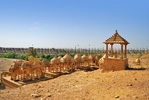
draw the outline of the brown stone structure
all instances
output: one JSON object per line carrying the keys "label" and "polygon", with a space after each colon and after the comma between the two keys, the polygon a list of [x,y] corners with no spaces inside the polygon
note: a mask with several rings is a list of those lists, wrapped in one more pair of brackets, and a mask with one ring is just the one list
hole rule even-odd
{"label": "brown stone structure", "polygon": [[[104,42],[102,42],[106,44],[106,54],[104,59],[103,57],[103,60],[100,64],[100,68],[104,70],[115,70],[113,71],[120,70],[124,70],[128,65],[127,50],[127,45],[130,43],[128,42],[118,34],[117,30],[116,30],[114,35],[108,39]],[[120,58],[117,58],[117,51],[114,51],[114,52],[115,53],[113,58],[113,46],[115,44],[120,44],[121,46]],[[109,58],[108,51],[108,47],[109,43],[111,46],[111,53]],[[123,53],[123,46],[125,46],[124,54]],[[124,57],[122,56],[124,55]]]}
{"label": "brown stone structure", "polygon": [[133,60],[133,64],[140,65],[141,62],[139,58],[137,58],[134,62]]}
{"label": "brown stone structure", "polygon": [[81,58],[79,54],[77,53],[74,57],[76,68],[80,67],[81,62]]}
{"label": "brown stone structure", "polygon": [[87,66],[88,68],[89,64],[88,55],[87,57],[85,53],[81,58],[81,66],[85,67],[84,66],[86,67]]}
{"label": "brown stone structure", "polygon": [[[97,69],[97,65],[99,64],[99,60],[101,57],[101,55],[99,55],[93,54],[93,53],[88,56],[85,55],[85,53],[82,57],[78,54],[76,54],[74,58],[68,53],[63,57],[60,56],[58,57],[55,56],[50,62],[45,59],[44,58],[41,62],[39,59],[34,59],[27,61],[14,61],[11,65],[9,72],[4,72],[1,74],[2,84],[11,87],[18,87],[22,85],[27,83],[23,83],[21,82],[34,81],[41,80],[45,79],[44,80],[53,78],[63,74],[70,73],[76,70],[80,70],[89,71]],[[96,69],[95,67],[96,65]],[[18,82],[19,80],[19,84]]]}

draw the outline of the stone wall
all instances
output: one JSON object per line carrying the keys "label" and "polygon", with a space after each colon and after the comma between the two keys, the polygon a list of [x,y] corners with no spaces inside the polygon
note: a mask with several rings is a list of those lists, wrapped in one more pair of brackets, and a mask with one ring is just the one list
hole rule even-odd
{"label": "stone wall", "polygon": [[[75,50],[76,49],[62,49],[48,48],[35,48],[38,54],[54,54],[52,55],[59,53],[68,53],[66,52],[72,53],[76,53],[74,52],[81,53],[86,53],[84,52],[89,53],[96,53],[103,52],[106,50],[102,49],[95,49],[97,48],[88,49],[80,48],[82,49],[79,48]],[[28,49],[30,48],[10,48],[0,47],[0,53],[6,53],[10,52],[11,53],[24,54],[28,53]],[[144,49],[136,50],[131,49],[133,50],[127,50],[127,53],[133,54],[134,53],[149,53],[149,49],[147,48]],[[120,53],[120,49],[118,49],[118,55]],[[109,52],[110,54],[110,49]]]}
{"label": "stone wall", "polygon": [[104,58],[104,62],[101,67],[101,69],[106,70],[104,71],[108,70],[112,70],[115,71],[120,70],[124,70],[128,65],[128,59],[124,59],[110,58]]}
{"label": "stone wall", "polygon": [[[7,53],[13,53],[20,54],[24,54],[28,53],[28,49],[30,48],[8,48],[0,47],[0,54]],[[33,48],[37,50],[35,51],[39,54],[53,54],[54,55],[60,53],[67,53],[67,51],[63,49],[60,49],[62,50],[51,48],[53,49],[47,48]]]}

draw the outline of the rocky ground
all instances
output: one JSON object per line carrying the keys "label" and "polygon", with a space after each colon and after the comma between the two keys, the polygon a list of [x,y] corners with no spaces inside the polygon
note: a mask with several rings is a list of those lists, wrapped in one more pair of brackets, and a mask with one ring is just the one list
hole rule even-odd
{"label": "rocky ground", "polygon": [[[133,69],[128,70],[109,72],[102,73],[99,69],[94,71],[88,72],[81,71],[77,71],[73,73],[61,76],[54,79],[49,80],[31,84],[25,85],[21,87],[13,89],[0,89],[0,100],[149,100],[149,66],[148,59],[144,59],[142,65],[133,65],[132,63],[131,68]],[[134,56],[132,57],[130,56],[130,60],[131,62],[131,59],[134,59],[138,56]]]}

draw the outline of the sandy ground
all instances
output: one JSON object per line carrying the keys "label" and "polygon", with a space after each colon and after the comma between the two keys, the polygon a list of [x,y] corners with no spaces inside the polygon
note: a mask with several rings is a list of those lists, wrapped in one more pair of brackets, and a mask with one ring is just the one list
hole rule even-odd
{"label": "sandy ground", "polygon": [[[12,89],[1,89],[0,92],[0,100],[149,100],[149,66],[148,59],[143,59],[142,64],[140,65],[134,65],[130,62],[131,66],[131,68],[135,69],[121,71],[109,72],[102,73],[101,70],[97,70],[89,72],[79,71],[77,71],[73,73],[61,76],[57,78],[49,80],[31,84],[26,85],[18,88]],[[128,56],[130,61],[131,61],[136,59],[137,55],[133,56]],[[142,68],[144,68],[139,70],[135,68]]]}
{"label": "sandy ground", "polygon": [[0,58],[0,74],[3,72],[7,72],[9,69],[13,61],[18,60],[16,59],[12,59],[4,58]]}

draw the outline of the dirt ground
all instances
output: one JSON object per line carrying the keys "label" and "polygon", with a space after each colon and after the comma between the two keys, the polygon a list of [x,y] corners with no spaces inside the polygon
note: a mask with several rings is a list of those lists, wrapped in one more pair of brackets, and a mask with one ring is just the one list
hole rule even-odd
{"label": "dirt ground", "polygon": [[73,73],[61,76],[54,79],[49,80],[31,84],[25,85],[21,87],[13,89],[0,89],[0,100],[149,100],[149,61],[148,56],[144,55],[145,57],[144,59],[142,55],[141,65],[136,65],[132,64],[132,60],[133,61],[139,56],[137,55],[128,55],[130,67],[133,69],[128,70],[109,72],[102,73],[100,69],[93,71],[87,72],[81,71],[77,71]]}
{"label": "dirt ground", "polygon": [[13,61],[18,60],[16,59],[12,59],[4,58],[0,58],[0,74],[3,72],[7,72],[9,69]]}

